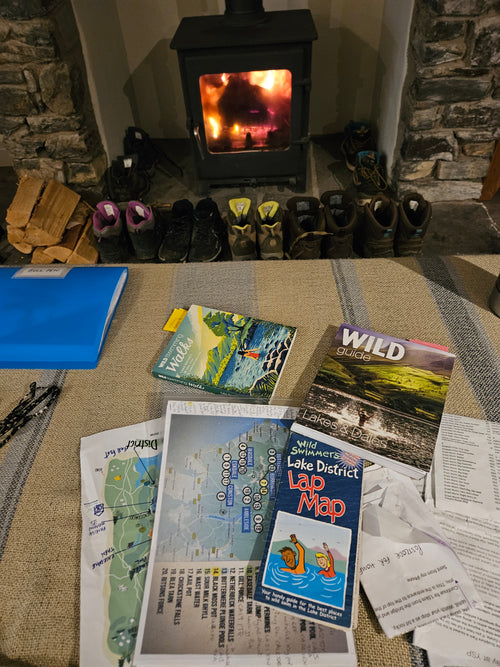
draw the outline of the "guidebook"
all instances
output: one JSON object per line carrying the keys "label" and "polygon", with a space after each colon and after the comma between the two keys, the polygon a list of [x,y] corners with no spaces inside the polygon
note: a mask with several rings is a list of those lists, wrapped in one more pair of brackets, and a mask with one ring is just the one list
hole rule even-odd
{"label": "guidebook", "polygon": [[219,394],[242,396],[262,402],[269,402],[275,390],[296,333],[295,327],[197,305],[192,304],[151,372],[156,377]]}
{"label": "guidebook", "polygon": [[324,624],[345,630],[356,627],[359,589],[358,558],[363,470],[363,459],[326,444],[317,438],[310,438],[292,432],[282,465],[278,491],[263,559],[263,566],[259,573],[254,599],[272,607]]}
{"label": "guidebook", "polygon": [[356,667],[353,634],[283,614],[254,600],[253,593],[261,562],[277,487],[277,478],[296,408],[235,402],[168,401],[166,413],[164,441],[149,564],[133,662],[136,667],[173,665],[204,666],[211,664],[252,667],[257,664],[303,666],[305,654],[312,664],[327,667]]}
{"label": "guidebook", "polygon": [[325,442],[412,477],[419,478],[430,470],[455,358],[446,348],[419,341],[404,340],[344,323],[339,329],[298,414],[293,431],[316,438],[321,433]]}

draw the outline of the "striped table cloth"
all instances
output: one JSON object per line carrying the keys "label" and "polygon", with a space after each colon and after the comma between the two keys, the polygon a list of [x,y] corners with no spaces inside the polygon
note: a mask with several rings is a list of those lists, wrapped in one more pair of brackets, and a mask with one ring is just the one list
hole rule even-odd
{"label": "striped table cloth", "polygon": [[[0,370],[0,420],[8,414],[35,380],[40,387],[55,383],[62,389],[59,397],[46,413],[28,422],[0,451],[0,666],[66,667],[79,664],[79,592],[81,524],[79,447],[80,437],[161,416],[168,397],[205,399],[214,396],[153,378],[151,370],[170,335],[161,329],[174,307],[187,307],[194,303],[297,326],[298,332],[278,388],[275,403],[299,405],[308,389],[340,323],[345,322],[402,338],[416,338],[448,346],[457,357],[445,408],[446,412],[500,422],[500,319],[488,309],[488,298],[500,269],[499,255],[450,257],[256,262],[170,265],[129,264],[129,280],[111,326],[99,365],[95,370]],[[422,653],[412,647],[405,636],[390,640],[382,633],[362,592],[359,621],[355,634],[359,665],[376,667],[422,664]]]}

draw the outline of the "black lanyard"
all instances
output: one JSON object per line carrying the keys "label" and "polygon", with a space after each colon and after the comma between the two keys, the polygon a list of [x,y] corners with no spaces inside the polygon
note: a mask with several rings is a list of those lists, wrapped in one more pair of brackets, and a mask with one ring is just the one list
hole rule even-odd
{"label": "black lanyard", "polygon": [[60,392],[60,388],[55,385],[51,385],[43,389],[42,393],[36,396],[37,387],[36,382],[32,382],[28,391],[15,407],[4,419],[0,421],[0,447],[6,444],[16,432],[34,417],[38,416],[45,412],[58,396]]}

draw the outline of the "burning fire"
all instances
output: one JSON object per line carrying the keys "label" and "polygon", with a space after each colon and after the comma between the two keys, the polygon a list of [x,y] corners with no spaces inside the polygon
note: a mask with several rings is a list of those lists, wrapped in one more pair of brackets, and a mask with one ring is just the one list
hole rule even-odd
{"label": "burning fire", "polygon": [[213,152],[228,152],[241,150],[269,148],[280,149],[289,147],[290,133],[291,89],[291,72],[287,70],[267,70],[236,73],[206,74],[200,77],[200,89],[205,131],[208,149]]}

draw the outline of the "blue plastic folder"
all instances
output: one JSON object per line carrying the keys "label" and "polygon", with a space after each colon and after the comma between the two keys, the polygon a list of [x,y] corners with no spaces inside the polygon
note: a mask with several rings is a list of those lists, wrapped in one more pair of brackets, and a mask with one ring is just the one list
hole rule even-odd
{"label": "blue plastic folder", "polygon": [[112,319],[128,278],[128,269],[124,267],[96,266],[39,265],[41,266],[0,267],[0,368],[73,369],[93,368],[97,366]]}

